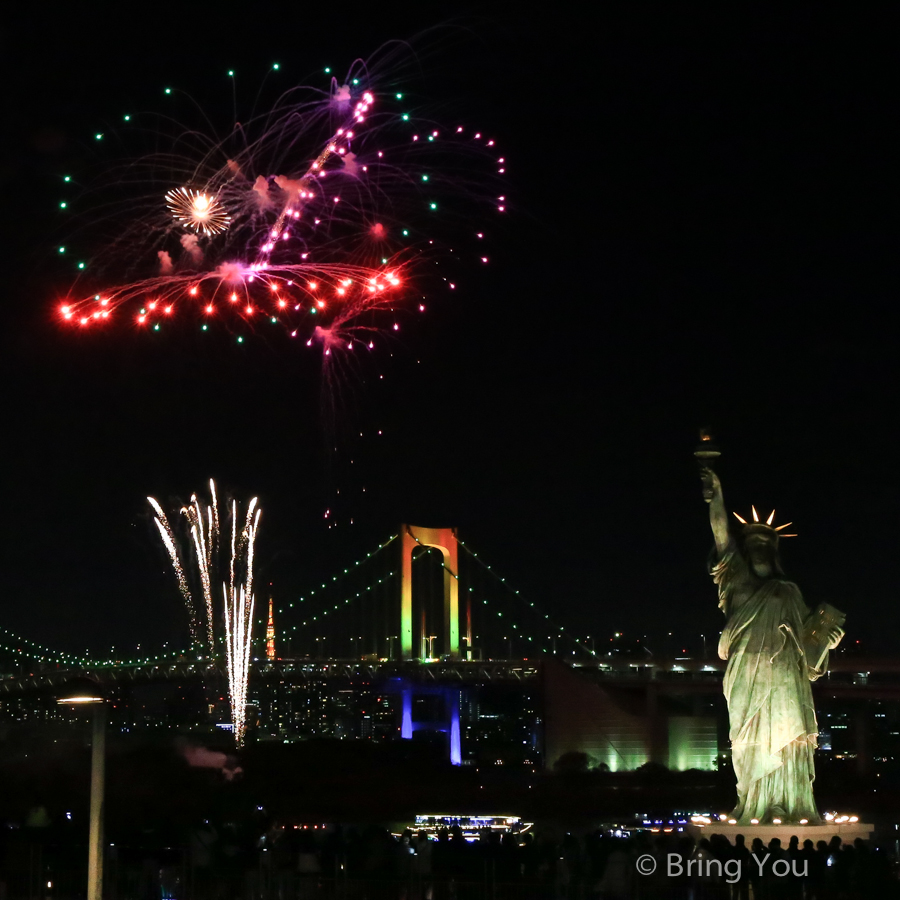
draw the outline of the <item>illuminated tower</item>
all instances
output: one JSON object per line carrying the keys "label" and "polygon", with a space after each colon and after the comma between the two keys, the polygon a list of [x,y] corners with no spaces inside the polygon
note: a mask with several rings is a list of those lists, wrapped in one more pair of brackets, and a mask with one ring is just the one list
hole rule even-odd
{"label": "illuminated tower", "polygon": [[[456,528],[426,528],[404,524],[401,528],[401,659],[413,659],[413,617],[412,558],[413,550],[418,546],[437,548],[441,552],[443,559],[444,627],[444,646],[441,653],[452,659],[459,659],[459,598],[458,561]],[[425,641],[420,653],[425,654]]]}
{"label": "illuminated tower", "polygon": [[268,620],[266,634],[266,655],[269,660],[275,659],[275,632],[273,608],[273,600],[270,595],[268,610]]}

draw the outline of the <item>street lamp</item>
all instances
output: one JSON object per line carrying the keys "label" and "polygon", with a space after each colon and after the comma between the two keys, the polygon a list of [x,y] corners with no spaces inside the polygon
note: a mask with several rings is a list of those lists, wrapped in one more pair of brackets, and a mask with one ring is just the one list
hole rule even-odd
{"label": "street lamp", "polygon": [[103,868],[103,815],[105,768],[105,738],[106,724],[105,699],[98,683],[88,677],[69,681],[57,699],[58,705],[93,706],[92,753],[88,866],[88,900],[102,900]]}

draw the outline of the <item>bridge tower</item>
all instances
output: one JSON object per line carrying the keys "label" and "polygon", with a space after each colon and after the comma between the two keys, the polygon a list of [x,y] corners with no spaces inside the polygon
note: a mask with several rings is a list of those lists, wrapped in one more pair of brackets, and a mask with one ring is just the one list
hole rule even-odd
{"label": "bridge tower", "polygon": [[400,531],[401,545],[401,658],[405,660],[413,659],[413,612],[412,557],[414,549],[419,545],[440,550],[443,558],[444,630],[444,640],[443,655],[453,659],[459,659],[459,579],[457,534],[455,528],[429,528],[402,524]]}

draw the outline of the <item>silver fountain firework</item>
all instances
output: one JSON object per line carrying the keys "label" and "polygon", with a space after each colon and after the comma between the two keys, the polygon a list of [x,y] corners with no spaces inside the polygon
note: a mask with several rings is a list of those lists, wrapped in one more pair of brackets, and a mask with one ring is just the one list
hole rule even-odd
{"label": "silver fountain firework", "polygon": [[[254,605],[253,574],[255,543],[261,513],[256,497],[250,501],[243,525],[239,525],[238,502],[230,503],[231,539],[229,543],[228,578],[222,582],[224,601],[223,613],[225,653],[233,727],[237,745],[242,745],[246,731],[245,715]],[[203,599],[202,606],[196,602],[186,575],[178,542],[162,507],[153,497],[147,497],[155,514],[154,521],[170,558],[189,618],[192,647],[200,649],[204,629],[210,659],[216,656],[216,616],[213,599],[213,585],[220,567],[219,555],[223,549],[220,539],[220,520],[215,482],[210,479],[210,504],[204,505],[194,493],[189,504],[181,508],[189,527],[189,547],[193,548],[199,584]]]}
{"label": "silver fountain firework", "polygon": [[[253,567],[255,542],[261,510],[255,508],[258,500],[254,497],[249,506],[244,526],[239,535],[237,530],[238,514],[236,502],[232,503],[232,531],[230,577],[229,584],[223,584],[226,638],[226,655],[233,726],[237,746],[243,745],[246,729],[246,703],[254,603],[252,589]],[[236,572],[236,568],[243,561],[243,579]]]}

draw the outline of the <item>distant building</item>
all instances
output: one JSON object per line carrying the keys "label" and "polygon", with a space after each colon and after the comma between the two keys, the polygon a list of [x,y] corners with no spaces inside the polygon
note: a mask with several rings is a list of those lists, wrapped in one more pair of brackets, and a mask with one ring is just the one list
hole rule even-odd
{"label": "distant building", "polygon": [[578,757],[590,768],[602,768],[613,772],[635,769],[649,762],[655,762],[676,770],[695,769],[715,770],[718,766],[719,748],[717,717],[702,708],[691,714],[669,699],[661,699],[654,685],[635,679],[630,686],[625,679],[609,679],[608,683],[551,659],[543,662],[544,751],[545,765],[552,768],[567,758],[574,761]]}
{"label": "distant building", "polygon": [[269,660],[274,660],[276,652],[275,643],[275,629],[273,607],[273,599],[270,595],[268,605],[268,618],[266,634],[266,655]]}

